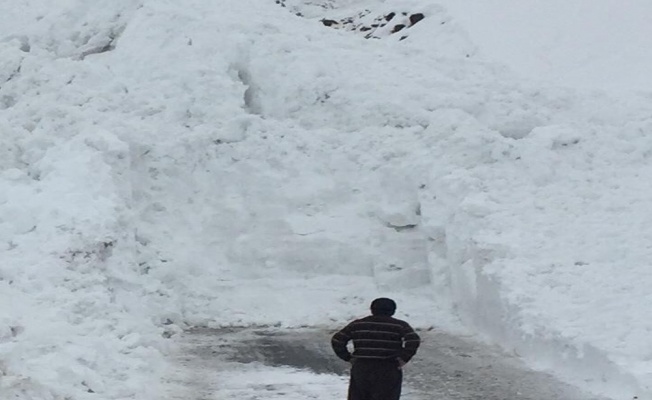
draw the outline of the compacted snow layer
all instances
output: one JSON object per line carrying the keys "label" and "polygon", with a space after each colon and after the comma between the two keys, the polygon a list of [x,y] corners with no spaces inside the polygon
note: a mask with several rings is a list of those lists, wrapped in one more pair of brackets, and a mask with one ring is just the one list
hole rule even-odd
{"label": "compacted snow layer", "polygon": [[[384,293],[397,298],[401,312],[417,325],[459,329],[456,318],[543,368],[556,370],[564,378],[607,394],[649,396],[652,352],[648,338],[652,326],[647,315],[651,231],[649,210],[652,109],[649,94],[611,96],[519,81],[502,65],[476,60],[477,49],[461,23],[441,7],[426,1],[394,2],[330,1],[327,8],[288,0],[286,7],[262,0],[215,3],[201,0],[100,2],[72,0],[55,4],[36,1],[4,4],[0,30],[0,397],[27,399],[158,399],[168,337],[190,324],[215,326],[263,324],[298,326],[342,322],[362,312],[373,297]],[[425,15],[403,40],[392,34],[377,40],[324,26],[321,18],[343,18],[368,9],[374,17],[396,12]],[[300,18],[287,7],[307,7]]]}

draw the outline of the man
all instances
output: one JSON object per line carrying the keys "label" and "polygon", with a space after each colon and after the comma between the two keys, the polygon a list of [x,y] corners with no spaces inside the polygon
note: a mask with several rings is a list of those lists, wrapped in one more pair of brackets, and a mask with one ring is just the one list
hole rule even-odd
{"label": "man", "polygon": [[[377,298],[371,304],[371,315],[354,321],[333,335],[331,342],[333,349],[338,357],[352,364],[348,396],[348,400],[396,400],[400,399],[402,380],[402,368],[415,354],[420,344],[420,338],[407,322],[393,318],[396,308],[396,303],[388,298]],[[352,354],[348,351],[347,344],[352,340],[354,349]]]}

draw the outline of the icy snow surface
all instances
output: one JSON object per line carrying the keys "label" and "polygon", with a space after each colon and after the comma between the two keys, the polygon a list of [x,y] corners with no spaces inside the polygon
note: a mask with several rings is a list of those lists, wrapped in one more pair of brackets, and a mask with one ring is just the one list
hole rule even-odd
{"label": "icy snow surface", "polygon": [[[652,200],[652,89],[639,82],[632,68],[650,71],[652,57],[629,48],[649,36],[649,25],[635,22],[652,7],[641,2],[612,14],[610,0],[584,2],[582,19],[555,2],[538,2],[534,12],[506,0],[478,9],[478,2],[290,0],[188,1],[3,1],[0,16],[0,399],[156,399],[160,393],[169,336],[190,325],[331,326],[358,315],[376,294],[396,297],[402,316],[420,327],[437,326],[456,331],[461,325],[518,354],[537,368],[553,370],[566,380],[618,398],[652,398],[652,321],[648,318],[652,281]],[[535,53],[525,65],[518,56],[508,57],[494,39],[528,33],[531,27],[546,44],[519,38],[516,54]],[[596,70],[568,75],[544,62],[554,57],[573,66],[610,66],[609,75]],[[426,18],[397,32],[396,26],[419,12]],[[343,30],[326,26],[321,19],[350,21]],[[591,58],[564,56],[581,47]],[[607,81],[618,90],[611,93],[597,90]],[[606,14],[621,18],[618,23],[602,23]],[[365,40],[366,25],[379,39]],[[546,78],[552,85],[522,78]],[[590,32],[610,40],[590,40]]]}

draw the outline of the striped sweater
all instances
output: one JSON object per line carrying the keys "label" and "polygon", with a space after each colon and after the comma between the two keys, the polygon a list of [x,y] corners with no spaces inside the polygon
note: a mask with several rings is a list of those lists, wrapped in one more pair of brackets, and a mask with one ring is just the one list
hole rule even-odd
{"label": "striped sweater", "polygon": [[[407,322],[387,316],[376,316],[372,315],[352,322],[341,330],[333,335],[331,342],[333,349],[338,357],[346,361],[353,359],[393,359],[400,358],[406,363],[414,356],[420,344],[420,338]],[[347,344],[352,340],[354,349],[352,354],[348,351]]]}

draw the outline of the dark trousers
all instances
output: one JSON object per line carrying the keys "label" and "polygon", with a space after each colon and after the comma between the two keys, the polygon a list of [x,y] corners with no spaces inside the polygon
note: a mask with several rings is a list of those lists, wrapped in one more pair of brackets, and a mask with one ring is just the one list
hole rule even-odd
{"label": "dark trousers", "polygon": [[401,392],[402,380],[402,371],[395,360],[385,361],[357,359],[352,365],[348,396],[348,400],[399,400]]}

